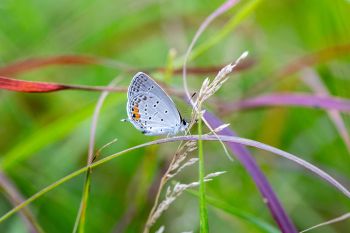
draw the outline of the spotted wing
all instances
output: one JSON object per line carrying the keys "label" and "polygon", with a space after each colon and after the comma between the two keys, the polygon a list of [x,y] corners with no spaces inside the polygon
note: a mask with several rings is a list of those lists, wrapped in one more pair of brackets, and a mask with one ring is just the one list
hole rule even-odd
{"label": "spotted wing", "polygon": [[152,94],[158,97],[159,101],[163,103],[166,107],[169,113],[167,117],[171,117],[174,122],[176,121],[181,122],[181,117],[173,101],[158,84],[151,78],[146,74],[142,72],[138,72],[133,78],[130,85],[128,89],[128,99],[129,101],[136,97],[137,95],[142,94],[145,96],[149,95],[147,94]]}
{"label": "spotted wing", "polygon": [[174,116],[172,111],[168,103],[156,95],[152,92],[144,93],[146,92],[142,92],[130,99],[127,106],[128,115],[131,122],[135,127],[144,133],[148,135],[158,135],[172,133],[175,129],[179,127],[181,122],[178,120],[178,116]]}

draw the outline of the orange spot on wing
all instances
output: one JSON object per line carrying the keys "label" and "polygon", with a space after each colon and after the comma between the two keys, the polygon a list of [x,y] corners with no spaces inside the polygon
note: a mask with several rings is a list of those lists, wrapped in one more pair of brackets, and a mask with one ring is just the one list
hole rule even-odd
{"label": "orange spot on wing", "polygon": [[135,116],[135,120],[139,120],[140,118],[140,114],[136,113]]}
{"label": "orange spot on wing", "polygon": [[139,120],[141,115],[140,115],[139,111],[138,104],[135,104],[132,109],[132,118],[137,121]]}

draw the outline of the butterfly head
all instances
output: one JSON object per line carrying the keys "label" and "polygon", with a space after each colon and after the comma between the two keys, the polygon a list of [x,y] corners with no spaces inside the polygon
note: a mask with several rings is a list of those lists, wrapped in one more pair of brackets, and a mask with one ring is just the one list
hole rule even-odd
{"label": "butterfly head", "polygon": [[181,123],[179,129],[179,131],[185,131],[189,126],[189,121],[188,123],[185,119],[181,119]]}

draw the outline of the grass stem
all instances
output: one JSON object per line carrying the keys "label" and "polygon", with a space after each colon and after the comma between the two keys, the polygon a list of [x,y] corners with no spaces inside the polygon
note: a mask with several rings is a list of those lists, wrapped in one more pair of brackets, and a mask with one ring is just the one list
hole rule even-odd
{"label": "grass stem", "polygon": [[[206,203],[205,186],[204,178],[205,174],[204,160],[203,147],[203,141],[201,140],[202,136],[202,122],[201,115],[198,120],[198,146],[199,166],[199,180],[200,184],[199,189],[199,196],[200,216],[200,231],[201,233],[205,233],[209,232],[209,227],[208,220]],[[200,112],[200,106],[199,108],[199,114]]]}

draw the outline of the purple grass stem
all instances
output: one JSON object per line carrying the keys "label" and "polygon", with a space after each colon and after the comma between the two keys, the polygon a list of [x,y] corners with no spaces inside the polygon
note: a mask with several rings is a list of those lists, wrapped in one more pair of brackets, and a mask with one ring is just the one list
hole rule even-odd
{"label": "purple grass stem", "polygon": [[[255,160],[245,146],[238,144],[230,142],[226,142],[226,144],[236,157],[246,169],[253,179],[262,195],[265,203],[266,203],[274,219],[277,223],[280,229],[284,233],[297,233],[296,228],[286,213],[274,192],[268,181],[256,163]],[[216,128],[223,124],[219,119],[212,114],[206,111],[203,116],[211,126],[212,128]],[[220,135],[232,136],[236,136],[232,130],[227,127],[218,133]]]}
{"label": "purple grass stem", "polygon": [[327,110],[336,110],[346,112],[350,112],[350,101],[346,99],[339,98],[327,96],[312,95],[308,94],[282,93],[276,93],[274,94],[265,95],[247,99],[234,103],[230,104],[226,104],[222,106],[225,111],[231,111],[239,109],[255,108],[259,107],[270,106],[303,106],[308,107],[319,108]]}

